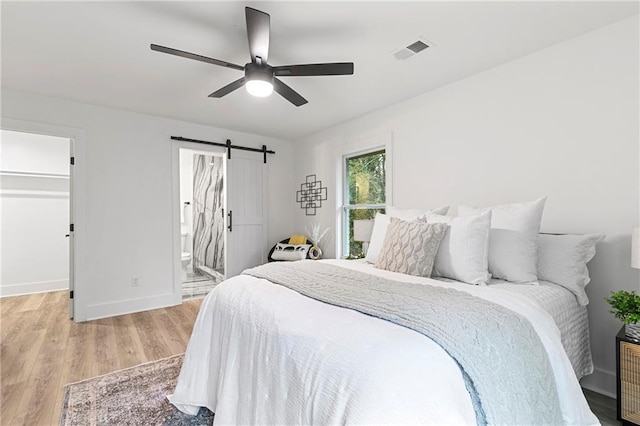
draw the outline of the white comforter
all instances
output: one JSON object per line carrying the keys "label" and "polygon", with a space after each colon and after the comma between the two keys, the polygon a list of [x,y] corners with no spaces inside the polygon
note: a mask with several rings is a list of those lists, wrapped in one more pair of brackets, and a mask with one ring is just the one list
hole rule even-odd
{"label": "white comforter", "polygon": [[[195,325],[175,392],[168,399],[183,412],[195,414],[202,405],[215,412],[215,424],[474,424],[476,417],[459,368],[443,349],[425,336],[392,323],[347,309],[324,304],[262,279],[241,275],[221,283],[205,299]],[[560,340],[559,332],[549,314],[525,298],[500,289],[443,282],[379,270],[360,262],[326,261],[401,281],[457,288],[507,307],[527,317],[538,333],[549,354],[559,394],[565,424],[585,425],[598,424],[598,420],[590,411]]]}

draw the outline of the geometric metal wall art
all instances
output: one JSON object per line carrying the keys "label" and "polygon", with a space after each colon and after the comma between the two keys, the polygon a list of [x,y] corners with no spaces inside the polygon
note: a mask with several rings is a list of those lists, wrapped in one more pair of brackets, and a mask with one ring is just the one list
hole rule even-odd
{"label": "geometric metal wall art", "polygon": [[296,192],[296,202],[300,202],[300,207],[305,209],[305,215],[316,215],[316,209],[322,207],[322,201],[326,201],[328,199],[326,187],[322,187],[322,181],[316,180],[316,175],[307,175],[305,183],[301,183],[301,189]]}

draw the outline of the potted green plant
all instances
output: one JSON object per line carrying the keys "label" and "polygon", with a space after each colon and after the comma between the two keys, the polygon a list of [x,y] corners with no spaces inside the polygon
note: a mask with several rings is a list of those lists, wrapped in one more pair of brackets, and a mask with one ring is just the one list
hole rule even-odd
{"label": "potted green plant", "polygon": [[616,292],[612,292],[611,296],[605,299],[606,302],[610,304],[612,308],[611,313],[625,324],[625,335],[634,339],[640,341],[640,296],[634,291],[625,291],[621,290]]}

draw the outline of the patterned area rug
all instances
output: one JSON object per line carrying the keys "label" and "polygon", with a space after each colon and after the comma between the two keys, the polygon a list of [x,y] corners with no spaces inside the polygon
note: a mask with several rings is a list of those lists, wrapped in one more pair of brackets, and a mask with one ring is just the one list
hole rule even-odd
{"label": "patterned area rug", "polygon": [[173,392],[182,363],[184,354],[182,354],[118,371],[79,382],[66,384],[60,425],[165,425],[169,426],[180,425],[213,425],[213,413],[205,408],[201,409],[197,416],[186,415],[169,403],[165,396]]}

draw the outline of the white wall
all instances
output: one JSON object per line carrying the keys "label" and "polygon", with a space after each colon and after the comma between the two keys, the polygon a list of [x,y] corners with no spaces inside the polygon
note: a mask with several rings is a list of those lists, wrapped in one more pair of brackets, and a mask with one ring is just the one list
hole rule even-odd
{"label": "white wall", "polygon": [[[171,305],[174,301],[174,278],[176,274],[173,256],[174,232],[174,216],[172,174],[172,135],[222,142],[230,138],[234,144],[260,147],[264,143],[277,154],[269,157],[268,170],[269,188],[268,217],[269,241],[276,241],[292,232],[293,214],[289,200],[295,189],[289,175],[294,163],[291,142],[201,125],[31,94],[3,88],[2,93],[2,119],[20,120],[84,130],[86,137],[85,169],[86,221],[85,227],[86,259],[83,282],[77,282],[76,319],[82,320]],[[131,287],[131,276],[139,276],[139,287]]]}
{"label": "white wall", "polygon": [[69,179],[57,177],[16,176],[6,173],[11,172],[69,175],[70,139],[6,131],[2,131],[0,145],[0,230],[0,296],[5,296],[68,289],[69,269],[68,240],[64,235],[68,233],[69,219]]}
{"label": "white wall", "polygon": [[[615,289],[640,289],[640,271],[630,269],[630,230],[639,224],[639,68],[638,17],[636,16],[508,63],[434,91],[321,132],[302,140],[297,152],[296,182],[302,182],[307,174],[315,173],[329,186],[329,202],[313,218],[335,230],[336,161],[347,144],[393,133],[393,203],[400,207],[434,207],[442,205],[472,204],[481,206],[529,200],[548,195],[542,226],[542,231],[570,233],[604,233],[608,236],[590,265],[592,281],[588,288],[592,350],[597,371],[583,383],[594,389],[615,395],[615,336],[621,324],[608,313],[609,307],[602,299]],[[296,210],[296,229],[303,228],[309,219],[298,206]],[[328,256],[336,254],[329,246]]]}

